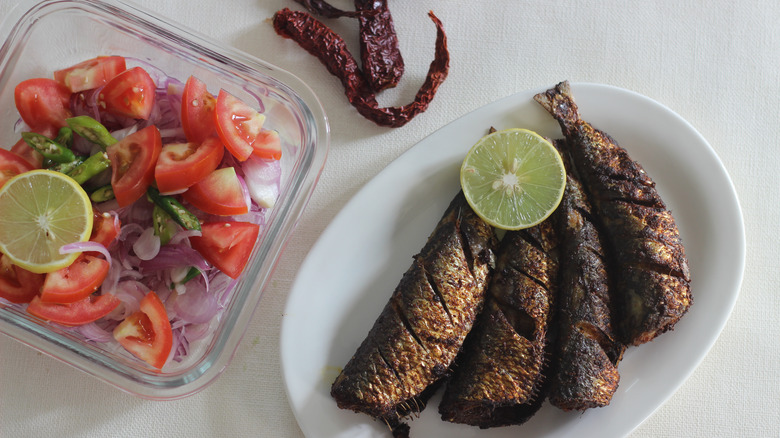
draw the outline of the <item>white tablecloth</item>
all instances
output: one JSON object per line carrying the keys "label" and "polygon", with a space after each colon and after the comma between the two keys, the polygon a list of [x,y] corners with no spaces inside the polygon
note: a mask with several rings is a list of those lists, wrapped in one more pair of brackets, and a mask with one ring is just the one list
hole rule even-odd
{"label": "white tablecloth", "polygon": [[[302,8],[292,0],[137,0],[140,5],[298,75],[316,91],[331,119],[331,150],[320,181],[231,364],[217,381],[195,396],[168,402],[147,401],[127,394],[4,336],[0,336],[0,437],[64,437],[147,436],[182,437],[245,436],[302,437],[286,398],[279,357],[279,336],[284,306],[298,267],[326,226],[353,194],[396,157],[439,128],[469,112],[502,97],[528,89],[544,89],[561,80],[604,83],[636,91],[667,105],[696,127],[716,150],[733,180],[743,209],[747,236],[747,262],[740,297],[721,336],[701,365],[670,399],[632,433],[632,437],[724,436],[780,437],[780,294],[777,287],[780,255],[780,189],[776,179],[780,164],[780,3],[772,1],[597,1],[498,0],[494,1],[438,0],[390,1],[406,64],[406,75],[397,89],[383,93],[379,101],[387,106],[411,101],[432,59],[435,31],[425,12],[432,9],[446,26],[452,60],[450,73],[427,112],[400,129],[381,128],[363,118],[347,103],[341,84],[312,56],[274,33],[269,18],[282,7]],[[345,20],[332,23],[357,54],[356,23]],[[14,5],[14,0],[0,1],[0,18]],[[333,0],[334,4],[348,9],[352,2]]]}

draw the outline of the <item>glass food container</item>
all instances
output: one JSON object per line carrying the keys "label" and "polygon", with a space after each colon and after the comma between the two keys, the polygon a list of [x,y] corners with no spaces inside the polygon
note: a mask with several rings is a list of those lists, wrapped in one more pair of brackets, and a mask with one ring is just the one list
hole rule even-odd
{"label": "glass food container", "polygon": [[13,122],[20,118],[14,104],[14,87],[22,80],[37,77],[51,77],[54,71],[100,55],[121,55],[140,63],[146,63],[183,82],[192,74],[203,81],[213,94],[223,88],[266,115],[265,126],[279,131],[283,150],[281,186],[278,200],[268,212],[248,264],[232,291],[223,311],[211,322],[213,334],[192,344],[190,354],[181,362],[170,361],[161,371],[154,370],[119,347],[109,348],[86,340],[78,333],[33,317],[21,307],[0,299],[0,332],[83,371],[126,392],[148,399],[175,399],[193,394],[212,382],[226,367],[243,336],[280,255],[312,193],[325,162],[329,146],[329,126],[321,104],[311,89],[294,75],[237,50],[210,40],[194,31],[121,0],[53,0],[49,1],[23,1],[13,9],[0,28],[0,38],[5,38],[0,49],[0,120],[6,121],[0,128],[0,146],[8,150],[20,139]]}

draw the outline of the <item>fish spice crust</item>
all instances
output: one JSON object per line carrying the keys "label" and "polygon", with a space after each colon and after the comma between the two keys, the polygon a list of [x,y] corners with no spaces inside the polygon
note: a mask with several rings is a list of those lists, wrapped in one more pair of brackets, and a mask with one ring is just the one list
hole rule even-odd
{"label": "fish spice crust", "polygon": [[466,202],[463,193],[459,193],[453,200],[419,254],[417,254],[365,339],[332,385],[331,394],[340,408],[362,412],[396,426],[401,417],[423,410],[431,391],[425,391],[446,375],[482,307],[486,288],[494,261],[493,253],[496,242],[493,229],[474,214]]}
{"label": "fish spice crust", "polygon": [[557,299],[557,337],[553,370],[550,375],[550,386],[548,398],[551,404],[565,410],[581,410],[608,405],[618,386],[620,376],[616,368],[626,348],[616,340],[611,318],[612,310],[609,280],[605,257],[600,235],[592,220],[591,208],[582,187],[571,169],[571,163],[566,153],[561,154],[567,169],[567,184],[561,204],[552,217],[561,240],[560,283]]}
{"label": "fish spice crust", "polygon": [[552,317],[558,267],[557,240],[550,222],[546,221],[528,230],[508,232],[502,240],[497,257],[497,266],[489,287],[485,307],[479,317],[474,329],[467,339],[439,407],[439,411],[445,421],[468,424],[484,428],[524,423],[540,408],[544,399],[543,375],[548,363],[548,326]]}
{"label": "fish spice crust", "polygon": [[626,345],[640,345],[671,329],[687,311],[692,303],[688,263],[676,224],[657,191],[654,183],[644,170],[614,139],[581,119],[567,81],[534,97],[559,123],[567,141],[566,148],[594,207],[609,244],[608,253],[610,267],[616,273],[615,298],[617,309],[615,323],[619,339]]}

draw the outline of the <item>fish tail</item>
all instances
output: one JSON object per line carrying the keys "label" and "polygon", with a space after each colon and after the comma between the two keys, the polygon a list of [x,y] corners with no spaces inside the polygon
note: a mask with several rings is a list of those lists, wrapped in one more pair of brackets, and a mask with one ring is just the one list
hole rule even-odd
{"label": "fish tail", "polygon": [[564,132],[570,130],[580,119],[578,109],[570,90],[570,86],[568,81],[562,81],[553,88],[534,96],[534,99],[559,122]]}

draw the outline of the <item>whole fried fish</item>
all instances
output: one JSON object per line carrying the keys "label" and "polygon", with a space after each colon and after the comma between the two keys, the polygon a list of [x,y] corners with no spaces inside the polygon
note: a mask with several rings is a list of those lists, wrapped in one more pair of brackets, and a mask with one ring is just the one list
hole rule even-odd
{"label": "whole fried fish", "polygon": [[688,263],[675,221],[659,195],[652,180],[640,165],[629,157],[628,153],[607,134],[598,130],[580,118],[577,106],[571,94],[568,82],[563,82],[551,89],[534,97],[559,123],[567,142],[566,146],[582,182],[601,221],[610,245],[610,265],[615,268],[617,317],[615,321],[619,339],[626,345],[640,345],[671,329],[687,311],[692,303]]}
{"label": "whole fried fish", "polygon": [[546,221],[527,230],[507,232],[499,245],[496,270],[489,286],[485,306],[465,344],[439,406],[439,411],[445,421],[468,424],[484,428],[524,423],[541,407],[544,397],[542,386],[544,381],[543,372],[549,362],[548,326],[552,315],[558,266],[557,257],[558,242],[550,222]]}
{"label": "whole fried fish", "polygon": [[409,427],[399,422],[405,415],[422,410],[434,384],[446,375],[482,307],[490,273],[495,263],[494,254],[496,239],[492,228],[478,217],[471,209],[461,192],[452,201],[423,248],[403,277],[365,339],[332,385],[331,394],[340,408],[362,412],[387,422],[397,435],[403,434]]}
{"label": "whole fried fish", "polygon": [[551,404],[565,410],[581,410],[608,405],[618,386],[620,376],[617,367],[625,348],[616,338],[612,325],[610,287],[604,252],[599,232],[593,222],[591,207],[580,183],[574,175],[568,155],[564,152],[562,157],[567,169],[567,184],[562,201],[552,218],[561,241],[560,276],[559,293],[557,297],[557,335],[554,364],[550,377],[548,399]]}

